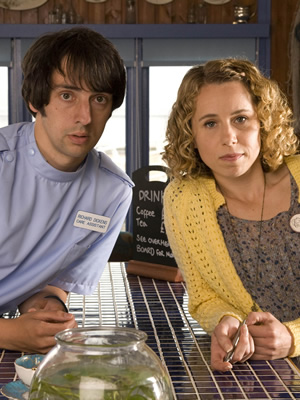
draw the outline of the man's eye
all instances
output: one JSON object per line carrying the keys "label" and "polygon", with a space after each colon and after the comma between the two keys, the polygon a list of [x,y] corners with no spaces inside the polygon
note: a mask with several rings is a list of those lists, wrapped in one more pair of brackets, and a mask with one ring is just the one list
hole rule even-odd
{"label": "man's eye", "polygon": [[67,100],[69,100],[71,97],[69,93],[62,93],[61,95],[62,99]]}
{"label": "man's eye", "polygon": [[101,95],[97,95],[95,99],[97,103],[101,103],[102,104],[106,102],[106,97]]}

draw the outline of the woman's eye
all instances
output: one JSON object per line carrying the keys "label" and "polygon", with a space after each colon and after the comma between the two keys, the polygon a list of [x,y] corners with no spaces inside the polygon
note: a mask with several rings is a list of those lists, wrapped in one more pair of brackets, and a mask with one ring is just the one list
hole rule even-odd
{"label": "woman's eye", "polygon": [[246,121],[247,118],[243,116],[240,116],[236,118],[236,122],[238,123],[242,123]]}
{"label": "woman's eye", "polygon": [[213,121],[209,121],[205,123],[205,126],[209,128],[212,128],[217,124]]}

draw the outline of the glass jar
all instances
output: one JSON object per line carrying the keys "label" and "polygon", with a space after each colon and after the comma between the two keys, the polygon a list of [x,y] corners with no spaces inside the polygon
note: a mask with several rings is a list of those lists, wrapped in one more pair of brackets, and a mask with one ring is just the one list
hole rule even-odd
{"label": "glass jar", "polygon": [[100,327],[96,328],[79,328],[62,331],[56,335],[57,344],[47,355],[37,369],[31,384],[29,398],[31,400],[60,400],[64,399],[73,400],[169,400],[173,399],[170,380],[168,375],[157,356],[145,343],[147,336],[144,332],[129,328]]}
{"label": "glass jar", "polygon": [[136,15],[135,0],[127,0],[126,5],[126,23],[129,24],[135,24],[136,22]]}

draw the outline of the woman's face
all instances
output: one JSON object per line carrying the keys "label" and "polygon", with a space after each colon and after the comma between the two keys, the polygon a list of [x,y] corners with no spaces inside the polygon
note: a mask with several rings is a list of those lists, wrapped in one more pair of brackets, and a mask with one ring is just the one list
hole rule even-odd
{"label": "woman's face", "polygon": [[260,125],[255,108],[252,102],[251,96],[243,84],[239,82],[227,82],[219,84],[208,84],[202,87],[196,100],[196,107],[195,112],[192,118],[192,128],[195,146],[198,150],[202,161],[210,168],[216,179],[220,177],[234,178],[242,176],[250,170],[259,159],[259,155],[261,146],[260,135]]}

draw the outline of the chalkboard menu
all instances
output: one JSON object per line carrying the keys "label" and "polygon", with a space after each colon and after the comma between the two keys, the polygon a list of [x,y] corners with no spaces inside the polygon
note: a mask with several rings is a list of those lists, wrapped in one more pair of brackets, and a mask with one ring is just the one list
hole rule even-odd
{"label": "chalkboard menu", "polygon": [[[177,267],[176,263],[167,238],[164,222],[163,203],[163,198],[164,190],[168,183],[166,168],[162,166],[148,166],[139,169],[133,172],[133,180],[135,184],[133,192],[133,228],[134,246],[133,259],[150,263]],[[149,180],[150,171],[160,171],[166,174],[166,181]]]}

